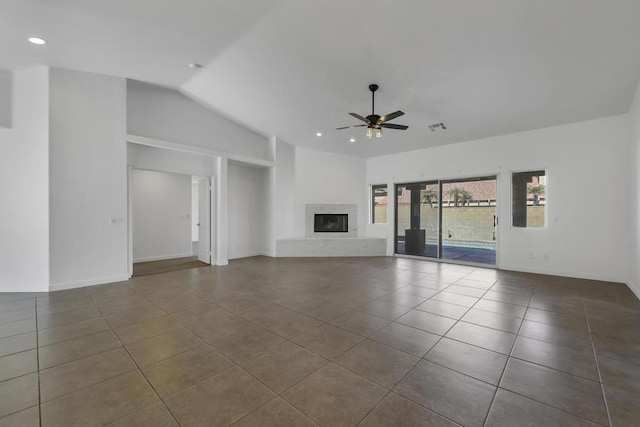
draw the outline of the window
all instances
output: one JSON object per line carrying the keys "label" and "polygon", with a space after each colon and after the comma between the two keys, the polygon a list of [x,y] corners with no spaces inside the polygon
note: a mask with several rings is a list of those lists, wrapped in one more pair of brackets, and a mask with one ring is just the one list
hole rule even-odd
{"label": "window", "polygon": [[541,228],[546,227],[546,173],[543,169],[536,171],[532,171],[512,173],[512,227]]}
{"label": "window", "polygon": [[386,184],[379,185],[371,185],[371,223],[374,224],[378,223],[381,224],[387,223],[388,202],[387,193],[388,193]]}

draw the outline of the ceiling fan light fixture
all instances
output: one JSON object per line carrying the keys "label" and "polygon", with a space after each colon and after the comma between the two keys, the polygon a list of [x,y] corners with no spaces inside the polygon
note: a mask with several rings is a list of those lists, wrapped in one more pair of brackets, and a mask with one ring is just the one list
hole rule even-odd
{"label": "ceiling fan light fixture", "polygon": [[404,130],[408,129],[408,126],[387,122],[401,116],[405,113],[399,110],[389,114],[382,116],[375,114],[375,93],[380,87],[376,84],[372,84],[368,86],[372,96],[372,113],[365,117],[353,112],[347,114],[365,123],[350,126],[340,127],[335,130],[340,130],[363,127],[366,127],[365,136],[367,140],[371,140],[375,137],[377,139],[381,139],[383,136],[382,128],[400,130]]}
{"label": "ceiling fan light fixture", "polygon": [[368,140],[372,140],[373,138],[373,128],[369,127],[367,127],[365,134],[366,139]]}

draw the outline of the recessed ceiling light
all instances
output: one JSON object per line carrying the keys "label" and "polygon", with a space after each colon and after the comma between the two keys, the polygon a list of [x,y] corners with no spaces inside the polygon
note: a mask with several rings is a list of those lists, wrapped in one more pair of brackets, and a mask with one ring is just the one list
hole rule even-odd
{"label": "recessed ceiling light", "polygon": [[28,40],[30,43],[38,45],[43,45],[47,43],[46,40],[43,39],[39,37],[29,37]]}
{"label": "recessed ceiling light", "polygon": [[202,68],[202,65],[197,63],[190,63],[188,64],[189,68],[195,69],[199,69]]}
{"label": "recessed ceiling light", "polygon": [[352,141],[352,143],[356,141],[355,138],[351,138],[350,141],[351,143]]}
{"label": "recessed ceiling light", "polygon": [[322,135],[322,133],[321,132],[317,132],[316,135],[316,136],[321,137]]}

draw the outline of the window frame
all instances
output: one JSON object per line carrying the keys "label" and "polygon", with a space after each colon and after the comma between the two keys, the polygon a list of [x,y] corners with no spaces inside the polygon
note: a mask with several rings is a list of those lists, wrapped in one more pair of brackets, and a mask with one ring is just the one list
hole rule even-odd
{"label": "window frame", "polygon": [[[510,228],[515,229],[544,230],[548,228],[548,185],[549,171],[545,166],[544,168],[534,168],[514,171],[510,171]],[[527,225],[527,215],[526,210],[528,206],[528,192],[524,194],[525,207],[524,210],[524,217],[518,218],[519,222],[524,220],[524,225],[516,225],[514,220],[517,214],[516,209],[515,190],[514,186],[518,184],[513,180],[516,175],[530,176],[530,179],[537,176],[540,183],[540,177],[544,177],[544,205],[543,225],[539,226]],[[531,182],[530,180],[526,181],[523,181],[524,183]],[[533,206],[538,206],[534,204]]]}
{"label": "window frame", "polygon": [[[371,224],[388,224],[389,202],[389,198],[388,194],[389,194],[388,188],[389,188],[388,184],[384,183],[385,184],[371,184],[369,188],[369,195],[370,199],[369,208],[370,209],[369,222]],[[387,197],[387,220],[384,222],[377,222],[375,217],[376,197]],[[384,196],[375,196],[376,189],[384,189],[387,194]]]}

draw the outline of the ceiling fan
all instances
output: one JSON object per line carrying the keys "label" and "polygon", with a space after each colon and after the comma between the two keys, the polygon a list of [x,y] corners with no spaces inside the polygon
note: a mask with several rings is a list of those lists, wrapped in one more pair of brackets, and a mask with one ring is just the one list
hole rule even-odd
{"label": "ceiling fan", "polygon": [[365,124],[356,125],[337,128],[339,130],[361,127],[367,127],[365,135],[368,140],[372,139],[375,133],[376,138],[382,138],[382,128],[402,130],[407,130],[409,126],[389,123],[387,122],[403,115],[405,113],[399,110],[384,116],[375,115],[375,93],[380,87],[376,84],[372,84],[368,87],[372,94],[372,114],[364,117],[356,113],[348,113],[352,116],[364,122]]}

